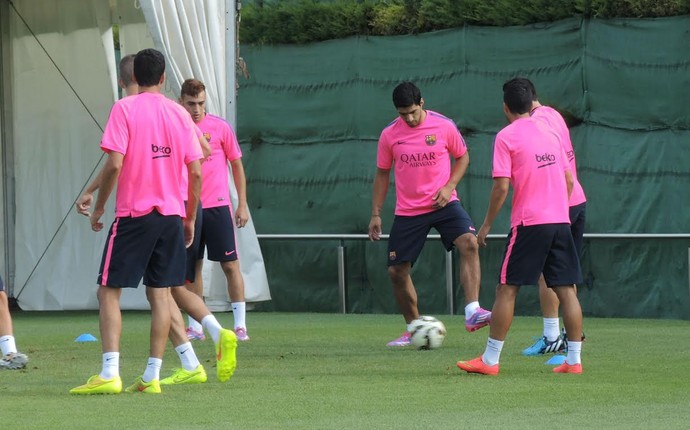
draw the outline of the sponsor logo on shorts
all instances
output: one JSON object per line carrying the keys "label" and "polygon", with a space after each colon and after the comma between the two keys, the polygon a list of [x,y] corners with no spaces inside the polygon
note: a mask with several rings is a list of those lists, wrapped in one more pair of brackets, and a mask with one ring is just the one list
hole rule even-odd
{"label": "sponsor logo on shorts", "polygon": [[395,251],[391,251],[390,253],[389,251],[389,260],[395,260],[397,257],[397,255]]}
{"label": "sponsor logo on shorts", "polygon": [[435,145],[437,141],[435,134],[431,134],[433,135],[426,135],[425,137],[425,141],[426,145],[431,146]]}
{"label": "sponsor logo on shorts", "polygon": [[226,250],[225,255],[228,256],[232,255],[232,254],[236,252],[234,250],[229,252],[227,251]]}

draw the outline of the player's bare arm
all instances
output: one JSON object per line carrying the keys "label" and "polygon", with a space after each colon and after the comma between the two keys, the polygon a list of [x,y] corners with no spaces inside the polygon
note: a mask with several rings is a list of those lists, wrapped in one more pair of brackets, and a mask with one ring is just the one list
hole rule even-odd
{"label": "player's bare arm", "polygon": [[188,190],[186,212],[186,216],[183,222],[184,226],[185,240],[185,246],[189,247],[192,243],[194,236],[194,228],[199,201],[201,185],[201,179],[202,175],[201,170],[201,164],[199,160],[195,160],[187,164],[188,178]]}
{"label": "player's bare arm", "polygon": [[457,185],[464,176],[469,164],[469,156],[467,151],[463,156],[456,158],[452,168],[450,177],[447,183],[432,196],[433,204],[433,208],[441,208],[448,204],[450,198]]}
{"label": "player's bare arm", "polygon": [[484,248],[486,245],[486,239],[491,229],[492,224],[499,212],[509,192],[510,178],[500,177],[499,178],[495,178],[490,196],[490,200],[488,209],[483,223],[477,236],[478,244]]}
{"label": "player's bare arm", "polygon": [[103,169],[101,169],[97,176],[88,186],[84,192],[77,200],[75,203],[76,211],[80,214],[90,217],[90,209],[93,202],[93,193],[99,188],[103,171]]}
{"label": "player's bare arm", "polygon": [[205,137],[202,135],[203,136],[199,136],[199,141],[202,151],[204,157],[202,160],[202,162],[206,160],[211,154],[211,149],[210,145]]}
{"label": "player's bare arm", "polygon": [[103,223],[99,221],[104,212],[104,208],[107,201],[114,188],[121,171],[124,157],[124,154],[114,151],[110,151],[106,162],[101,172],[98,193],[93,212],[90,217],[91,226],[93,231],[100,231],[103,227]]}
{"label": "player's bare arm", "polygon": [[235,211],[235,224],[238,228],[242,228],[247,224],[249,217],[249,213],[247,204],[246,189],[246,177],[241,158],[240,159],[234,160],[230,162],[232,170],[233,179],[238,196],[238,205]]}
{"label": "player's bare arm", "polygon": [[380,240],[382,229],[381,211],[385,200],[389,183],[390,173],[390,169],[385,169],[377,168],[374,180],[372,198],[372,206],[371,217],[368,230],[368,233],[370,240]]}

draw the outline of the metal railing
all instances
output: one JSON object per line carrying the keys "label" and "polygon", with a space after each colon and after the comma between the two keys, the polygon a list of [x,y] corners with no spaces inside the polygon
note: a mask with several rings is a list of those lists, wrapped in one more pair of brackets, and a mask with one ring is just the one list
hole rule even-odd
{"label": "metal railing", "polygon": [[[339,241],[337,253],[338,275],[338,284],[341,313],[347,313],[347,274],[345,241],[369,240],[368,234],[257,234],[258,239],[262,240],[335,240]],[[584,239],[690,239],[690,234],[610,234],[593,233],[584,235]],[[452,251],[447,251],[445,258],[445,277],[446,293],[449,315],[454,315],[454,297],[453,262]],[[487,236],[487,240],[505,239],[508,234],[491,234]],[[690,291],[690,246],[688,252],[688,285]],[[440,235],[427,235],[429,240],[440,240]],[[388,240],[389,235],[383,233],[380,240]]]}

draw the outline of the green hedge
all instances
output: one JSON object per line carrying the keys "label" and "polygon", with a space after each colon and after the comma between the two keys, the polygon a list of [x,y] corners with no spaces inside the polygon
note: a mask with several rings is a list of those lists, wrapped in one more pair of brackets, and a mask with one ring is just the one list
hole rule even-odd
{"label": "green hedge", "polygon": [[244,0],[240,28],[240,42],[254,44],[295,44],[342,38],[358,35],[399,35],[419,33],[471,25],[504,26],[521,25],[558,20],[578,15],[602,18],[614,18],[627,17],[634,18],[674,16],[690,14],[690,0],[341,0],[329,1],[307,0]]}

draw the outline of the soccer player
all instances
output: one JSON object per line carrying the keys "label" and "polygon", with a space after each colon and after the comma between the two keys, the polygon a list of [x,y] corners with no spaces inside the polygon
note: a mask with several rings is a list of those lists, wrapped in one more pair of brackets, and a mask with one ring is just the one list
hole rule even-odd
{"label": "soccer player", "polygon": [[[438,113],[426,109],[419,88],[411,82],[403,82],[393,90],[393,103],[399,116],[382,131],[378,144],[376,172],[373,185],[372,210],[368,233],[371,240],[379,240],[382,229],[381,213],[389,183],[390,172],[393,167],[396,189],[395,217],[390,232],[388,247],[388,273],[392,283],[394,295],[408,328],[399,338],[389,342],[387,346],[406,346],[410,344],[410,325],[419,315],[416,292],[410,274],[411,268],[423,248],[427,235],[433,226],[438,232],[447,251],[457,246],[460,254],[460,279],[465,293],[465,330],[472,332],[490,324],[492,314],[479,306],[480,270],[477,240],[472,220],[461,205],[457,196],[456,187],[466,171],[469,161],[466,145],[453,121]],[[455,160],[451,168],[451,157]]]}
{"label": "soccer player", "polygon": [[2,353],[0,360],[0,369],[16,370],[24,368],[28,362],[28,358],[25,354],[18,352],[13,332],[12,320],[9,308],[7,295],[4,289],[4,284],[0,276],[0,349]]}
{"label": "soccer player", "polygon": [[[199,303],[195,301],[193,296],[187,296],[183,292],[176,294],[177,300],[170,300],[171,312],[171,329],[169,335],[172,344],[180,360],[181,367],[174,369],[172,376],[160,380],[161,385],[201,383],[207,381],[207,375],[186,335],[184,322],[179,305],[185,308],[196,307],[204,318],[211,313],[206,309],[198,307]],[[139,87],[133,73],[133,62],[135,55],[131,54],[123,57],[120,61],[118,69],[118,83],[124,92],[125,96],[133,96],[139,94]],[[88,217],[92,216],[90,210],[93,202],[93,194],[99,187],[103,171],[101,171],[76,202],[76,208],[77,212]],[[210,148],[200,130],[196,129],[204,156],[210,155]],[[181,189],[183,193],[187,193],[187,173],[185,165],[182,172],[183,179]],[[198,204],[197,218],[195,226],[195,232],[200,232],[201,218],[201,206]],[[190,246],[187,250],[187,255],[194,254],[194,263],[196,259],[196,248]],[[194,277],[194,265],[187,268],[187,277]],[[198,234],[195,234],[194,243],[198,243]]]}
{"label": "soccer player", "polygon": [[[577,175],[575,155],[568,128],[562,116],[552,107],[542,105],[538,100],[536,89],[532,84],[533,99],[530,114],[532,118],[542,121],[558,133],[559,137],[567,156],[573,180],[573,188],[569,200],[569,214],[571,231],[579,257],[582,255],[583,240],[586,211],[586,197]],[[543,335],[531,346],[523,350],[523,354],[527,356],[536,356],[565,350],[567,346],[567,340],[565,334],[561,334],[558,309],[560,303],[556,294],[547,287],[543,276],[540,276],[538,283],[540,302],[543,318]],[[582,338],[584,341],[584,332]]]}
{"label": "soccer player", "polygon": [[513,189],[511,226],[500,271],[489,336],[484,354],[472,360],[456,362],[459,368],[468,372],[490,375],[498,375],[500,354],[513,318],[516,295],[523,284],[535,284],[542,273],[548,286],[556,293],[562,305],[568,341],[568,354],[565,363],[552,369],[558,373],[582,373],[580,354],[581,350],[582,315],[574,284],[581,280],[579,260],[570,229],[568,197],[573,183],[566,155],[556,133],[549,127],[529,115],[532,103],[530,84],[520,77],[504,83],[504,112],[510,124],[501,130],[495,137],[492,174],[494,182],[485,219],[478,233],[479,246],[486,246],[486,238],[512,184]]}
{"label": "soccer player", "polygon": [[[202,273],[204,249],[208,250],[208,260],[219,262],[225,275],[234,318],[234,330],[239,341],[248,341],[244,282],[240,269],[234,231],[234,227],[241,228],[245,226],[249,217],[246,196],[246,180],[241,158],[242,154],[234,132],[228,123],[222,118],[206,113],[206,95],[205,86],[200,80],[188,79],[182,84],[179,102],[185,108],[210,144],[211,153],[202,166],[203,179],[200,200],[203,211],[203,217],[199,248],[196,264],[196,273]],[[228,181],[228,161],[231,165],[234,182],[238,196],[238,205],[233,218]],[[203,329],[195,319],[189,316],[188,338],[200,340],[204,339]],[[201,298],[203,294],[203,283],[200,275],[186,286]]]}
{"label": "soccer player", "polygon": [[[122,383],[119,374],[119,343],[122,327],[122,318],[119,304],[122,288],[136,288],[143,277],[151,310],[150,356],[144,374],[127,388],[126,392],[160,393],[160,368],[171,321],[170,287],[181,286],[184,280],[185,246],[192,242],[201,178],[200,160],[203,156],[194,125],[184,110],[159,93],[164,82],[165,59],[161,53],[153,49],[144,49],[135,56],[133,67],[140,94],[135,97],[127,97],[115,103],[107,123],[101,145],[108,158],[101,175],[97,200],[90,218],[93,231],[99,231],[104,227],[100,221],[108,198],[117,182],[116,217],[109,231],[98,276],[98,291],[103,358],[102,373],[90,377],[87,383],[71,390],[73,394],[108,394],[122,392]],[[235,368],[236,337],[232,331],[221,328],[212,316],[214,324],[210,324],[208,315],[203,321],[216,342],[219,380],[228,380]],[[181,190],[183,169],[185,165],[188,173],[188,188],[186,197]]]}

